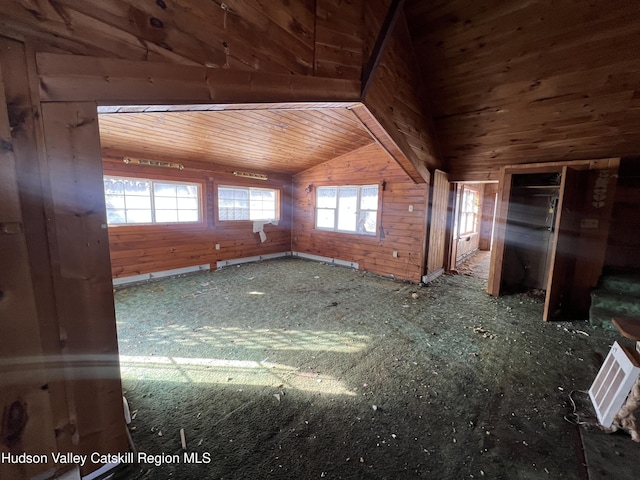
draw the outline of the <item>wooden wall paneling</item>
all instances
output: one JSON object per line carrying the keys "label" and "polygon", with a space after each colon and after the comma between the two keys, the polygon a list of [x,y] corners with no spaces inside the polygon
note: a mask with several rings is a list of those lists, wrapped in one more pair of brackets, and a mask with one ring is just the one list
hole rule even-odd
{"label": "wooden wall paneling", "polygon": [[380,33],[386,15],[389,10],[391,4],[391,0],[370,0],[363,3],[363,11],[363,61],[366,62],[372,55],[375,45]]}
{"label": "wooden wall paneling", "polygon": [[640,123],[638,100],[632,87],[640,81],[640,63],[632,42],[640,32],[640,15],[636,6],[622,0],[611,3],[592,3],[577,12],[568,4],[535,2],[485,2],[481,8],[461,0],[428,4],[419,0],[407,0],[407,11],[410,28],[431,101],[437,129],[451,180],[458,181],[497,179],[500,166],[518,163],[618,156],[636,156],[640,146],[637,133]]}
{"label": "wooden wall paneling", "polygon": [[373,78],[371,86],[363,100],[367,107],[404,153],[426,182],[430,176],[427,171],[434,168],[442,168],[431,123],[430,114],[424,112],[427,103],[421,101],[422,97],[418,73],[412,53],[412,46],[403,15],[397,22],[390,39],[383,53],[379,64],[372,74]]}
{"label": "wooden wall paneling", "polygon": [[576,262],[576,251],[578,243],[579,222],[578,213],[580,197],[581,176],[579,171],[565,166],[562,171],[562,178],[560,188],[560,195],[557,207],[555,227],[550,254],[551,262],[547,282],[543,320],[548,322],[558,310],[560,305],[564,300],[564,306],[568,307],[572,285],[571,279]]}
{"label": "wooden wall paneling", "polygon": [[315,33],[315,47],[314,74],[321,77],[359,79],[361,74],[363,61],[363,0],[356,0],[345,2],[338,0],[316,0]]}
{"label": "wooden wall paneling", "polygon": [[394,159],[415,183],[420,183],[431,180],[428,176],[429,172],[427,168],[420,168],[415,165],[382,126],[372,112],[364,105],[358,105],[350,108],[354,115],[375,141],[381,147]]}
{"label": "wooden wall paneling", "polygon": [[635,159],[623,159],[621,161],[611,219],[605,264],[607,268],[613,269],[630,268],[640,268],[640,245],[638,241],[640,237],[640,218],[637,213],[640,209],[640,163]]}
{"label": "wooden wall paneling", "polygon": [[488,251],[491,249],[491,239],[493,228],[493,223],[495,212],[497,190],[498,190],[496,183],[488,183],[484,185],[484,194],[482,198],[482,213],[480,223],[479,250]]}
{"label": "wooden wall paneling", "polygon": [[[360,269],[379,274],[420,282],[424,271],[426,227],[425,220],[427,212],[428,188],[427,184],[415,184],[386,152],[375,143],[300,173],[294,177],[292,243],[294,251],[324,256],[359,263]],[[315,230],[314,201],[315,187],[323,185],[378,184],[384,180],[386,189],[382,194],[382,205],[381,218],[377,236],[365,236]],[[393,250],[398,251],[398,258],[393,257]],[[409,205],[413,205],[413,211],[409,213]],[[312,186],[311,191],[307,191],[308,184]]]}
{"label": "wooden wall paneling", "polygon": [[[52,371],[47,369],[48,360],[42,350],[41,325],[36,294],[36,284],[31,273],[27,233],[21,205],[19,178],[5,91],[4,73],[7,68],[24,67],[24,50],[21,44],[1,38],[0,44],[0,257],[2,264],[0,271],[0,384],[0,407],[4,411],[0,454],[19,454],[26,450],[30,453],[49,453],[57,450],[50,399],[46,386]],[[47,464],[0,462],[0,474],[1,478],[30,478],[43,473],[51,467]],[[14,54],[20,57],[20,65],[16,65]],[[6,422],[9,414],[12,423]],[[23,81],[28,85],[28,79],[23,77]]]}
{"label": "wooden wall paneling", "polygon": [[580,209],[581,221],[579,228],[579,238],[576,250],[576,258],[575,272],[571,283],[572,287],[570,298],[571,306],[577,311],[587,314],[590,304],[590,293],[598,284],[605,260],[610,228],[610,221],[614,205],[617,180],[620,162],[619,158],[596,160],[591,163],[585,193]]}
{"label": "wooden wall paneling", "polygon": [[[75,453],[89,454],[94,451],[114,453],[127,451],[128,444],[122,401],[114,306],[111,277],[96,104],[92,103],[47,103],[42,105],[42,113],[53,210],[50,219],[53,226],[57,251],[52,252],[53,277],[59,318],[61,347],[68,383],[70,419],[74,429],[72,437]],[[98,466],[91,464],[84,467],[82,471],[85,475]]]}
{"label": "wooden wall paneling", "polygon": [[[9,115],[12,126],[13,150],[15,155],[26,238],[29,251],[31,273],[36,296],[43,352],[47,356],[52,359],[60,354],[59,332],[50,258],[47,212],[51,209],[48,183],[41,180],[49,175],[44,152],[44,140],[40,121],[41,115],[38,94],[38,86],[34,52],[17,42],[3,41],[0,50],[1,61],[11,67],[6,70],[5,83],[10,106]],[[50,376],[47,383],[49,397],[51,401],[54,427],[59,432],[56,438],[59,451],[71,451],[71,435],[68,428],[69,420],[65,380],[62,376]]]}
{"label": "wooden wall paneling", "polygon": [[100,115],[100,130],[103,152],[113,156],[118,152],[135,157],[161,156],[225,165],[227,171],[246,170],[253,172],[292,174],[350,151],[373,141],[367,132],[347,109],[319,109],[315,110],[277,110],[201,112],[197,111],[175,112],[153,112]]}
{"label": "wooden wall paneling", "polygon": [[[198,224],[150,225],[125,225],[108,227],[112,276],[118,278],[207,264],[214,270],[219,261],[291,251],[291,226],[290,176],[275,180],[261,181],[241,179],[228,172],[209,171],[205,169],[193,170],[186,168],[182,171],[169,169],[128,165],[103,159],[104,173],[108,175],[178,181],[197,182],[203,186],[203,222]],[[266,225],[264,229],[267,239],[263,244],[253,230],[253,222],[216,222],[215,204],[216,184],[227,185],[253,186],[263,188],[275,188],[280,190],[281,217],[277,225]],[[220,244],[220,250],[215,249],[216,244]]]}
{"label": "wooden wall paneling", "polygon": [[509,173],[503,168],[500,173],[500,178],[498,186],[497,202],[494,227],[494,237],[493,248],[491,254],[491,259],[487,291],[491,296],[499,296],[501,292],[501,284],[505,244],[505,235],[506,231],[512,180],[512,173]]}
{"label": "wooden wall paneling", "polygon": [[449,184],[446,173],[439,170],[435,170],[431,191],[429,231],[428,235],[429,239],[427,253],[427,268],[426,273],[427,281],[431,281],[444,271],[446,254],[447,214],[449,206]]}
{"label": "wooden wall paneling", "polygon": [[39,73],[41,77],[41,96],[44,101],[96,101],[100,104],[139,104],[143,102],[165,104],[178,103],[251,103],[359,101],[361,83],[357,80],[313,77],[309,76],[226,70],[195,66],[185,66],[178,68],[170,64],[143,62],[116,59],[40,53],[37,57]]}
{"label": "wooden wall paneling", "polygon": [[373,78],[373,73],[377,68],[393,31],[396,23],[402,12],[404,0],[392,0],[381,25],[374,44],[365,60],[362,75],[362,96],[365,97],[371,85]]}
{"label": "wooden wall paneling", "polygon": [[7,0],[6,21],[8,26],[40,41],[43,49],[51,50],[51,46],[76,52],[81,49],[84,54],[185,64],[207,65],[216,68],[268,71],[274,73],[288,73],[307,74],[312,70],[313,46],[310,42],[313,31],[311,20],[313,14],[311,2],[277,3],[277,10],[271,1],[261,4],[253,2],[229,1],[222,6],[214,2],[196,2],[184,0],[161,5],[156,2],[63,0],[54,7],[47,4],[34,5],[29,8],[15,1]]}

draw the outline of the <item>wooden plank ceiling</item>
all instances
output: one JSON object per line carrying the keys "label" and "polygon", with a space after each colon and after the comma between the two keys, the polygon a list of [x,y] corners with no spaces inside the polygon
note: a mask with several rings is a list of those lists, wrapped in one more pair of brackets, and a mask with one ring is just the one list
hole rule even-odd
{"label": "wooden plank ceiling", "polygon": [[442,0],[438,1],[406,0],[405,9],[415,50],[422,72],[447,170],[453,179],[481,180],[495,177],[500,166],[510,164],[639,155],[640,146],[640,3],[627,0],[594,1],[533,0]]}
{"label": "wooden plank ceiling", "polygon": [[345,108],[290,109],[244,109],[236,107],[231,110],[219,110],[222,106],[210,106],[215,110],[202,111],[209,107],[200,105],[191,107],[101,107],[99,118],[101,143],[105,157],[130,156],[168,161],[191,161],[206,162],[225,167],[259,173],[275,173],[292,175],[374,142],[352,112]]}

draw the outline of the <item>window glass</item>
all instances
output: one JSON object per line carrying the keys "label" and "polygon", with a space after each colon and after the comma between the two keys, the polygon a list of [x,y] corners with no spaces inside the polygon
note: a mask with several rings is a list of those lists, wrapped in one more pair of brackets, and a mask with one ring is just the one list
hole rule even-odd
{"label": "window glass", "polygon": [[260,220],[278,220],[278,213],[277,190],[273,189],[268,189],[248,187],[236,187],[220,186],[218,189],[218,217],[221,221]]}
{"label": "window glass", "polygon": [[460,236],[478,232],[477,231],[479,204],[479,196],[477,191],[463,186],[460,210],[460,219],[459,223],[460,227]]}
{"label": "window glass", "polygon": [[344,232],[357,233],[369,235],[375,235],[377,226],[378,194],[378,185],[366,185],[364,186],[340,186],[316,187],[316,228]]}
{"label": "window glass", "polygon": [[147,179],[141,179],[114,177],[104,177],[105,200],[107,212],[107,221],[109,225],[196,222],[200,221],[200,188],[198,184],[158,181]]}

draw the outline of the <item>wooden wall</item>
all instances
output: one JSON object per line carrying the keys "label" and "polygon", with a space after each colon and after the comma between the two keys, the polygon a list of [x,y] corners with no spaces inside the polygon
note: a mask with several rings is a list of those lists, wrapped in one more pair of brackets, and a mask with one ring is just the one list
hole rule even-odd
{"label": "wooden wall", "polygon": [[429,239],[427,251],[427,266],[426,271],[427,281],[434,279],[448,267],[445,263],[447,250],[447,232],[449,231],[447,223],[448,215],[449,211],[450,187],[446,173],[437,169],[434,173],[431,191],[429,233]]}
{"label": "wooden wall", "polygon": [[[213,271],[219,261],[291,251],[290,195],[291,191],[290,180],[282,175],[279,179],[264,181],[240,179],[222,169],[216,170],[216,165],[210,165],[210,170],[190,167],[187,162],[183,171],[170,169],[125,165],[121,159],[104,159],[104,174],[109,175],[182,181],[199,183],[202,187],[203,209],[203,222],[196,225],[149,225],[141,226],[125,225],[109,227],[109,242],[111,254],[111,266],[113,277],[118,278],[204,264],[210,264]],[[253,222],[216,222],[214,209],[217,202],[214,198],[214,184],[263,187],[280,189],[281,210],[278,225],[264,225],[264,231],[268,239],[263,243],[253,229]],[[220,244],[220,249],[216,250],[215,245]]]}
{"label": "wooden wall", "polygon": [[479,250],[488,251],[491,249],[491,245],[493,226],[493,221],[495,213],[496,197],[498,189],[498,183],[488,183],[484,185],[484,193],[482,199],[482,211],[480,227]]}
{"label": "wooden wall", "polygon": [[640,162],[636,159],[629,159],[621,162],[613,208],[605,262],[605,266],[614,269],[640,268]]}
{"label": "wooden wall", "polygon": [[525,163],[627,156],[637,156],[640,152],[640,100],[636,87],[640,82],[640,57],[637,53],[637,39],[640,34],[640,11],[636,2],[621,0],[586,2],[540,0],[486,0],[479,2],[460,0],[433,2],[422,0],[406,0],[406,8],[411,32],[433,113],[444,160],[452,181],[488,180],[497,179],[500,166]]}
{"label": "wooden wall", "polygon": [[[128,448],[123,418],[108,245],[111,241],[116,276],[227,258],[278,250],[290,243],[290,224],[265,229],[272,243],[259,246],[252,231],[209,225],[197,233],[159,228],[153,235],[127,234],[125,229],[105,231],[104,201],[101,195],[102,164],[97,133],[96,105],[195,103],[358,101],[365,38],[362,1],[320,0],[269,2],[177,0],[172,2],[121,0],[58,0],[54,2],[0,0],[0,31],[14,43],[24,61],[2,58],[2,74],[15,90],[0,102],[13,108],[2,125],[2,158],[15,154],[16,181],[9,162],[3,163],[0,214],[4,230],[0,246],[11,267],[4,270],[2,313],[26,322],[2,324],[2,353],[15,358],[40,354],[61,362],[55,376],[28,372],[3,384],[0,407],[27,408],[28,423],[19,447],[25,450],[122,452]],[[342,235],[318,234],[299,224],[299,251],[321,254],[344,254],[371,271],[419,281],[424,263],[427,185],[415,185],[395,162],[374,147],[366,147],[367,157],[343,159],[302,175],[300,179],[355,178],[389,182],[381,218],[386,237],[346,244]],[[427,121],[412,93],[418,83],[409,56],[407,29],[386,52],[389,76],[379,69],[380,83],[372,88],[370,102],[398,145],[428,180],[427,165],[437,166],[432,140],[423,127]],[[101,353],[100,372],[85,367],[88,377],[77,378],[74,359]],[[43,471],[8,472],[3,464],[0,477],[32,476]],[[220,254],[209,252],[209,242],[221,243]],[[208,182],[209,171],[196,174]],[[87,474],[98,466],[90,465],[81,472]],[[297,190],[295,200],[301,202],[303,193]],[[181,251],[180,242],[195,254]],[[15,190],[22,205],[18,213]]]}
{"label": "wooden wall", "polygon": [[[299,252],[357,262],[361,270],[384,275],[392,275],[397,278],[420,282],[423,274],[428,193],[428,184],[414,184],[399,166],[378,145],[370,145],[296,175],[293,181],[293,207],[292,250]],[[307,193],[307,186],[363,184],[379,184],[386,181],[385,191],[380,191],[382,198],[382,210],[378,236],[372,237],[315,230],[314,200],[315,188]],[[398,253],[398,258],[392,257],[395,249]],[[413,205],[413,211],[409,212],[409,205]]]}
{"label": "wooden wall", "polygon": [[[356,79],[360,79],[363,61],[363,29],[362,14],[363,4],[368,2],[364,0],[352,0],[348,1],[336,0],[315,0],[315,53],[314,75],[324,77]],[[286,2],[277,2],[280,6]],[[312,6],[314,2],[309,2]]]}
{"label": "wooden wall", "polygon": [[[374,79],[363,100],[365,104],[427,182],[430,176],[428,169],[440,168],[441,164],[431,119],[422,90],[422,85],[404,15],[402,13],[393,30],[389,33],[390,37],[377,68],[374,72]],[[368,18],[375,19],[377,13],[368,7]],[[378,32],[377,22],[372,21],[369,27]],[[373,36],[371,31],[364,36],[369,40]]]}
{"label": "wooden wall", "polygon": [[[5,413],[0,453],[48,453],[65,452],[84,454],[99,451],[107,454],[127,451],[128,446],[122,399],[107,233],[102,226],[106,223],[96,107],[92,102],[40,104],[33,52],[22,43],[1,37],[0,42],[0,124],[2,163],[0,198],[0,246],[4,277],[0,279],[2,287],[0,350],[8,361],[0,370],[2,381],[0,407]],[[0,478],[30,478],[45,471],[63,469],[62,465],[44,464],[18,465],[1,462]],[[100,465],[83,466],[82,474],[86,475]]]}

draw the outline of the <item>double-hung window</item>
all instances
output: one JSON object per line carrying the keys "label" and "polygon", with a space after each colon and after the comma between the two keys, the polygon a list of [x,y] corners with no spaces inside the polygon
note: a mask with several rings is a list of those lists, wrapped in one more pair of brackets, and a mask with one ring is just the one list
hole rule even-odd
{"label": "double-hung window", "polygon": [[479,205],[479,195],[477,191],[468,187],[464,186],[462,190],[460,209],[460,223],[459,221],[460,236],[475,233],[477,232]]}
{"label": "double-hung window", "polygon": [[113,177],[104,177],[104,187],[108,225],[142,224],[195,223],[201,220],[200,204],[200,185],[196,183],[177,182],[135,178]]}
{"label": "double-hung window", "polygon": [[378,199],[378,185],[365,185],[363,186],[322,186],[316,188],[316,211],[315,226],[319,229],[369,235],[375,235],[377,227]]}
{"label": "double-hung window", "polygon": [[273,221],[278,220],[279,216],[278,201],[278,190],[266,188],[218,186],[218,219],[221,221],[240,221],[244,220],[253,221]]}

